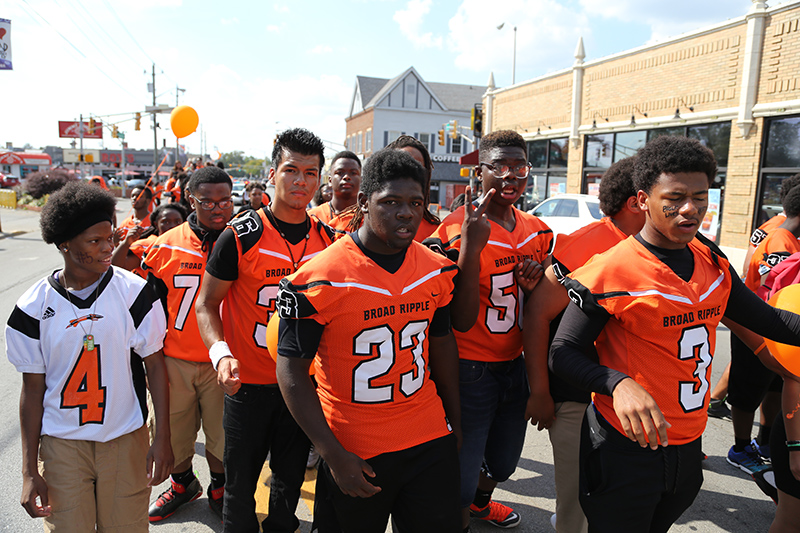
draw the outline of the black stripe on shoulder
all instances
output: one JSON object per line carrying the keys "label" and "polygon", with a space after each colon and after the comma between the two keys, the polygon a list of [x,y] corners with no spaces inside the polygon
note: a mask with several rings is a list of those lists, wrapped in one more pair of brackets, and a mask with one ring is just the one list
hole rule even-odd
{"label": "black stripe on shoulder", "polygon": [[594,298],[599,301],[600,300],[618,297],[630,296],[630,293],[626,291],[615,291],[617,292],[602,293],[594,295]]}
{"label": "black stripe on shoulder", "polygon": [[248,210],[230,222],[230,226],[238,237],[241,245],[242,255],[257,245],[264,231],[262,220],[256,210]]}
{"label": "black stripe on shoulder", "polygon": [[15,306],[8,320],[7,325],[11,328],[23,334],[32,339],[39,340],[40,338],[40,324],[39,320],[29,315],[16,306]]}
{"label": "black stripe on shoulder", "polygon": [[591,293],[589,289],[573,278],[566,277],[562,283],[567,290],[569,298],[587,314],[596,314],[609,315],[608,311],[598,303],[599,297]]}
{"label": "black stripe on shoulder", "polygon": [[337,233],[337,231],[321,221],[319,218],[314,215],[309,215],[313,225],[316,229],[317,233],[326,235],[330,241],[333,241]]}
{"label": "black stripe on shoulder", "polygon": [[316,309],[302,292],[312,287],[320,285],[326,285],[331,286],[331,283],[326,281],[318,281],[305,285],[294,285],[285,278],[279,283],[279,291],[276,306],[276,311],[282,319],[297,319],[309,317],[317,313]]}
{"label": "black stripe on shoulder", "polygon": [[429,237],[423,240],[422,244],[426,246],[435,252],[446,257],[455,263],[458,261],[459,255],[459,250],[452,247],[453,244],[461,238],[460,234],[454,237],[449,241],[445,243],[441,239],[434,237]]}
{"label": "black stripe on shoulder", "polygon": [[154,302],[158,300],[154,290],[149,284],[143,286],[134,302],[129,309],[130,314],[134,323],[135,328],[138,328],[152,308]]}
{"label": "black stripe on shoulder", "polygon": [[458,266],[454,264],[452,265],[448,265],[441,268],[441,271],[442,273],[447,272],[453,270],[458,270]]}

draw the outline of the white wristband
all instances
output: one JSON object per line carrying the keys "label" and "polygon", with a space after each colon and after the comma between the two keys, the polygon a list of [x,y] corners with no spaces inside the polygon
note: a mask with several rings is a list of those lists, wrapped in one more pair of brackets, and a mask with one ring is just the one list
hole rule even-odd
{"label": "white wristband", "polygon": [[226,341],[217,341],[210,347],[209,352],[209,356],[211,360],[213,368],[217,370],[220,360],[226,357],[234,357]]}

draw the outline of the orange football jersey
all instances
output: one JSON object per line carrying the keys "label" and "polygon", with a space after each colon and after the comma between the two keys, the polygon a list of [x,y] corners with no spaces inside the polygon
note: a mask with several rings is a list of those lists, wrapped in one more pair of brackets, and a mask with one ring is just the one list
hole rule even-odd
{"label": "orange football jersey", "polygon": [[[154,244],[158,237],[158,234],[153,234],[145,238],[133,242],[129,248],[129,251],[138,257],[141,262],[148,248]],[[131,271],[134,273],[145,279],[147,275],[145,271],[139,266]]]}
{"label": "orange football jersey", "polygon": [[163,350],[166,356],[197,362],[210,362],[207,349],[200,336],[194,309],[195,300],[200,288],[207,258],[206,252],[202,251],[202,242],[190,227],[188,221],[162,234],[148,250],[142,264],[144,271],[150,273],[161,280],[167,287],[168,327]]}
{"label": "orange football jersey", "polygon": [[451,430],[429,369],[429,327],[437,309],[448,305],[451,299],[457,267],[450,261],[414,241],[408,249],[402,266],[393,275],[365,255],[349,235],[342,238],[281,283],[279,310],[282,319],[310,318],[325,326],[316,357],[317,392],[328,424],[337,438],[347,450],[365,459],[384,453],[406,449],[449,434]]}
{"label": "orange football jersey", "polygon": [[779,213],[766,221],[754,231],[750,238],[750,244],[754,249],[763,241],[770,232],[776,229],[786,221],[786,217],[785,213]]}
{"label": "orange football jersey", "polygon": [[[693,441],[702,434],[706,426],[711,364],[715,348],[717,326],[724,315],[731,287],[731,278],[728,262],[695,239],[688,246],[694,257],[694,272],[689,282],[684,281],[632,236],[607,252],[593,257],[588,264],[570,274],[565,284],[572,299],[587,313],[598,312],[601,307],[611,316],[595,343],[600,364],[627,374],[650,393],[671,426],[668,430],[669,444],[683,444]],[[625,433],[614,411],[612,397],[595,393],[594,400],[597,411],[621,433]]]}
{"label": "orange football jersey", "polygon": [[[527,258],[542,263],[551,250],[553,242],[553,233],[547,225],[538,218],[513,208],[517,224],[512,232],[491,221],[491,232],[488,243],[481,253],[480,264],[480,308],[476,324],[467,332],[455,331],[460,359],[495,362],[512,360],[522,353],[523,294],[516,282],[513,272],[515,265]],[[464,216],[463,205],[445,218],[437,230],[424,243],[433,249],[444,252],[452,261],[457,261],[461,243],[461,229]]]}
{"label": "orange football jersey", "polygon": [[339,233],[347,233],[347,227],[350,223],[354,215],[355,211],[349,210],[345,210],[337,215],[338,214],[334,214],[330,201],[307,211],[308,213],[313,215]]}
{"label": "orange football jersey", "polygon": [[[119,224],[119,228],[124,228],[129,229],[134,228],[137,224],[133,221],[135,221],[135,213],[133,213],[130,215]],[[149,228],[151,225],[150,217],[148,216],[144,219],[139,221],[138,225],[145,229]]]}
{"label": "orange football jersey", "polygon": [[745,282],[746,286],[755,292],[761,285],[762,277],[774,267],[793,253],[800,251],[800,241],[789,231],[783,228],[778,227],[771,230],[758,245],[748,266]]}
{"label": "orange football jersey", "polygon": [[274,311],[280,280],[295,271],[293,260],[302,265],[330,245],[332,241],[323,224],[312,215],[309,237],[294,245],[287,242],[268,219],[263,209],[248,211],[232,220],[230,227],[224,231],[234,231],[239,256],[238,265],[238,276],[229,289],[222,306],[222,316],[225,338],[233,354],[240,361],[240,378],[243,383],[254,384],[277,384],[274,359],[270,355],[266,345],[266,330],[269,319]]}
{"label": "orange football jersey", "polygon": [[435,232],[438,227],[438,225],[428,221],[423,218],[419,225],[418,230],[415,236],[414,240],[421,243]]}
{"label": "orange football jersey", "polygon": [[569,235],[561,234],[557,237],[552,256],[554,272],[559,280],[569,273],[584,265],[590,258],[599,253],[603,253],[628,237],[624,232],[617,228],[610,217],[604,217],[600,220],[577,230]]}

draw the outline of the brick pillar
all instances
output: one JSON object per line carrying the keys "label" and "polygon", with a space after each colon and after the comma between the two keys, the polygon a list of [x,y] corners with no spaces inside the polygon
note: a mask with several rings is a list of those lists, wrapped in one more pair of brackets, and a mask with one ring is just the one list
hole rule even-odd
{"label": "brick pillar", "polygon": [[720,245],[741,248],[747,248],[749,237],[753,230],[752,223],[758,183],[758,173],[760,166],[762,131],[764,123],[764,118],[755,118],[752,128],[746,138],[742,136],[736,120],[732,124],[724,203],[724,207]]}

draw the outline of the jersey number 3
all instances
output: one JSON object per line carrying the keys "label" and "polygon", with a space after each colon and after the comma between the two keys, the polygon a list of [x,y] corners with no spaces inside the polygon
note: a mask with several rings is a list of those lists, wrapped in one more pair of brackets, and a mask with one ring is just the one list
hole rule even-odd
{"label": "jersey number 3", "polygon": [[106,402],[106,387],[101,385],[100,362],[100,346],[96,345],[94,350],[89,351],[83,348],[61,392],[61,409],[78,408],[80,415],[79,424],[82,426],[88,424],[103,424]]}
{"label": "jersey number 3", "polygon": [[683,360],[695,359],[696,367],[694,371],[695,381],[679,382],[679,400],[685,412],[692,412],[704,407],[706,394],[709,388],[709,382],[707,376],[707,372],[712,360],[709,343],[709,335],[706,326],[702,325],[684,329],[679,340],[679,350],[678,359]]}

